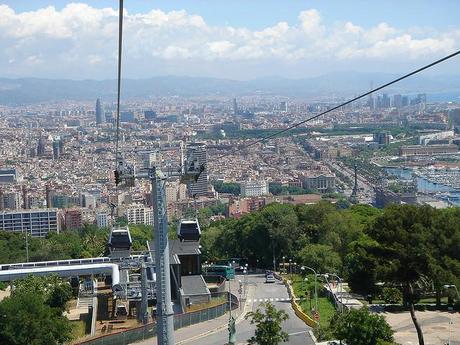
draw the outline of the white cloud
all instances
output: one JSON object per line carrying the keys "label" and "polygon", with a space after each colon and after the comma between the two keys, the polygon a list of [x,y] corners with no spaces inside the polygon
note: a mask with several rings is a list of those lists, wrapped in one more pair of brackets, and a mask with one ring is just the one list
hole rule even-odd
{"label": "white cloud", "polygon": [[[387,23],[381,23],[369,29],[348,21],[327,26],[318,10],[313,9],[300,12],[297,23],[280,22],[260,30],[252,30],[242,27],[208,25],[201,16],[190,14],[183,10],[166,12],[159,10],[153,10],[146,13],[125,13],[124,54],[127,70],[134,69],[139,70],[151,68],[153,61],[159,65],[182,71],[186,69],[192,70],[197,66],[201,72],[206,67],[219,66],[223,63],[234,64],[236,70],[241,63],[271,62],[274,66],[325,61],[360,65],[364,62],[391,61],[435,57],[454,50],[460,44],[460,31],[457,27],[449,31],[439,32],[431,28],[420,27],[403,30],[394,27]],[[83,3],[72,3],[59,10],[51,6],[34,11],[17,13],[6,5],[0,5],[0,48],[3,53],[0,57],[0,69],[20,75],[36,72],[39,65],[43,74],[54,72],[64,74],[74,70],[86,77],[102,77],[93,72],[112,73],[116,58],[118,23],[118,10],[110,8],[97,9]]]}

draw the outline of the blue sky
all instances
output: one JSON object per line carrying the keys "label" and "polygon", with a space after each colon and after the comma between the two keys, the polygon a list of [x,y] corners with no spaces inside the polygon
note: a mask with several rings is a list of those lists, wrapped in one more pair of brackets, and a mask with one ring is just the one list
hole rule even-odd
{"label": "blue sky", "polygon": [[[306,77],[338,71],[391,72],[398,73],[440,57],[460,48],[460,1],[451,0],[439,1],[390,0],[384,1],[306,1],[240,0],[178,1],[124,0],[127,11],[125,37],[125,76],[134,78],[168,74],[219,77],[244,79],[276,75],[291,77]],[[100,0],[96,1],[30,0],[0,0],[0,48],[4,54],[0,55],[0,76],[13,77],[92,78],[111,78],[116,61],[116,33],[118,1]],[[457,63],[452,62],[441,67],[437,72],[448,73],[457,72]]]}

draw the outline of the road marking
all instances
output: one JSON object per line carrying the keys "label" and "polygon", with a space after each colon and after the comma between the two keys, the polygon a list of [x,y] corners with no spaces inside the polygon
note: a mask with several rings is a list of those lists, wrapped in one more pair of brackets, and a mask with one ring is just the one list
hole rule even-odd
{"label": "road marking", "polygon": [[[272,297],[270,298],[262,298],[256,299],[258,298],[252,299],[247,299],[247,303],[255,303],[260,302],[258,303],[267,302],[284,302],[291,301],[291,298],[276,298]],[[297,298],[294,300],[299,301],[305,300],[305,298]]]}
{"label": "road marking", "polygon": [[289,336],[293,336],[307,333],[310,331],[298,331],[300,332],[296,332],[288,334]]}

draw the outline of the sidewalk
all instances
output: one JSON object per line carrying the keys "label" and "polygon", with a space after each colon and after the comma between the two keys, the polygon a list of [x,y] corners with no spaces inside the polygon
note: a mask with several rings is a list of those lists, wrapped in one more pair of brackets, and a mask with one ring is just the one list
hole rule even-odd
{"label": "sidewalk", "polygon": [[345,307],[349,309],[353,308],[355,309],[359,309],[363,307],[363,303],[356,298],[356,294],[345,291],[348,290],[348,284],[344,282],[342,287],[340,283],[333,285],[331,284],[330,289],[327,283],[323,286],[334,295],[336,300],[340,303],[342,303]]}
{"label": "sidewalk", "polygon": [[[182,345],[209,335],[219,332],[223,330],[227,330],[229,317],[229,313],[215,319],[178,329],[174,332],[175,342],[176,345]],[[243,305],[239,308],[232,311],[232,316],[236,318],[236,325],[243,320],[246,313],[250,311],[252,307],[252,303],[246,301],[251,300],[255,292],[255,286],[248,286],[247,295]],[[154,337],[146,340],[134,343],[137,345],[150,345],[156,341],[156,337]],[[235,279],[232,283],[232,293],[234,293],[233,289],[234,285],[238,286],[238,279]],[[238,288],[236,288],[235,295],[239,297],[237,293]]]}

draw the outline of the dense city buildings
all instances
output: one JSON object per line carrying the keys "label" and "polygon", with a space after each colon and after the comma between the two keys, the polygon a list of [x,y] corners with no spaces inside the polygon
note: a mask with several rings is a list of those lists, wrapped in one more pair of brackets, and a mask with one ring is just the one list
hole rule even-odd
{"label": "dense city buildings", "polygon": [[[168,173],[180,170],[182,150],[185,159],[193,153],[197,165],[205,167],[197,181],[186,185],[177,178],[169,179],[165,188],[169,219],[174,220],[190,214],[192,209],[221,204],[228,205],[230,199],[225,190],[215,189],[216,183],[239,185],[236,197],[262,197],[280,194],[317,193],[321,196],[336,192],[348,199],[354,188],[353,160],[366,155],[366,165],[357,164],[358,198],[361,202],[374,203],[376,182],[385,185],[393,181],[371,175],[378,171],[383,174],[382,166],[392,165],[401,153],[411,167],[426,164],[425,155],[447,155],[451,161],[446,169],[455,168],[460,136],[456,131],[458,105],[443,103],[430,103],[423,94],[410,95],[386,93],[373,95],[367,100],[313,121],[291,133],[246,147],[259,137],[285,127],[288,119],[294,123],[337,104],[332,101],[302,101],[295,98],[252,96],[233,98],[192,99],[177,97],[127,101],[123,106],[120,133],[120,151],[137,170],[156,166]],[[63,227],[70,228],[80,224],[79,220],[64,219],[67,210],[81,210],[81,224],[96,224],[101,228],[110,224],[111,217],[104,216],[113,204],[115,217],[129,215],[131,223],[151,224],[151,220],[145,210],[152,206],[150,183],[137,181],[132,188],[115,189],[112,170],[115,153],[115,125],[113,121],[97,123],[100,119],[114,119],[115,107],[109,101],[104,108],[100,99],[95,109],[92,100],[0,108],[0,134],[3,139],[0,148],[0,209],[15,210],[53,207],[62,211]],[[247,208],[242,200],[242,209],[258,209],[249,202]],[[442,195],[422,195],[438,200]],[[455,202],[454,194],[449,194],[449,202]],[[369,99],[375,104],[375,110],[370,106]],[[441,178],[429,175],[430,180]],[[385,159],[385,154],[394,159]]]}
{"label": "dense city buildings", "polygon": [[241,183],[241,196],[244,197],[248,197],[261,196],[265,195],[269,193],[268,184],[266,181],[248,181]]}
{"label": "dense city buildings", "polygon": [[58,219],[58,210],[54,209],[35,209],[37,210],[8,211],[0,212],[0,231],[27,233],[34,237],[44,237],[51,232],[60,232],[60,225]]}

